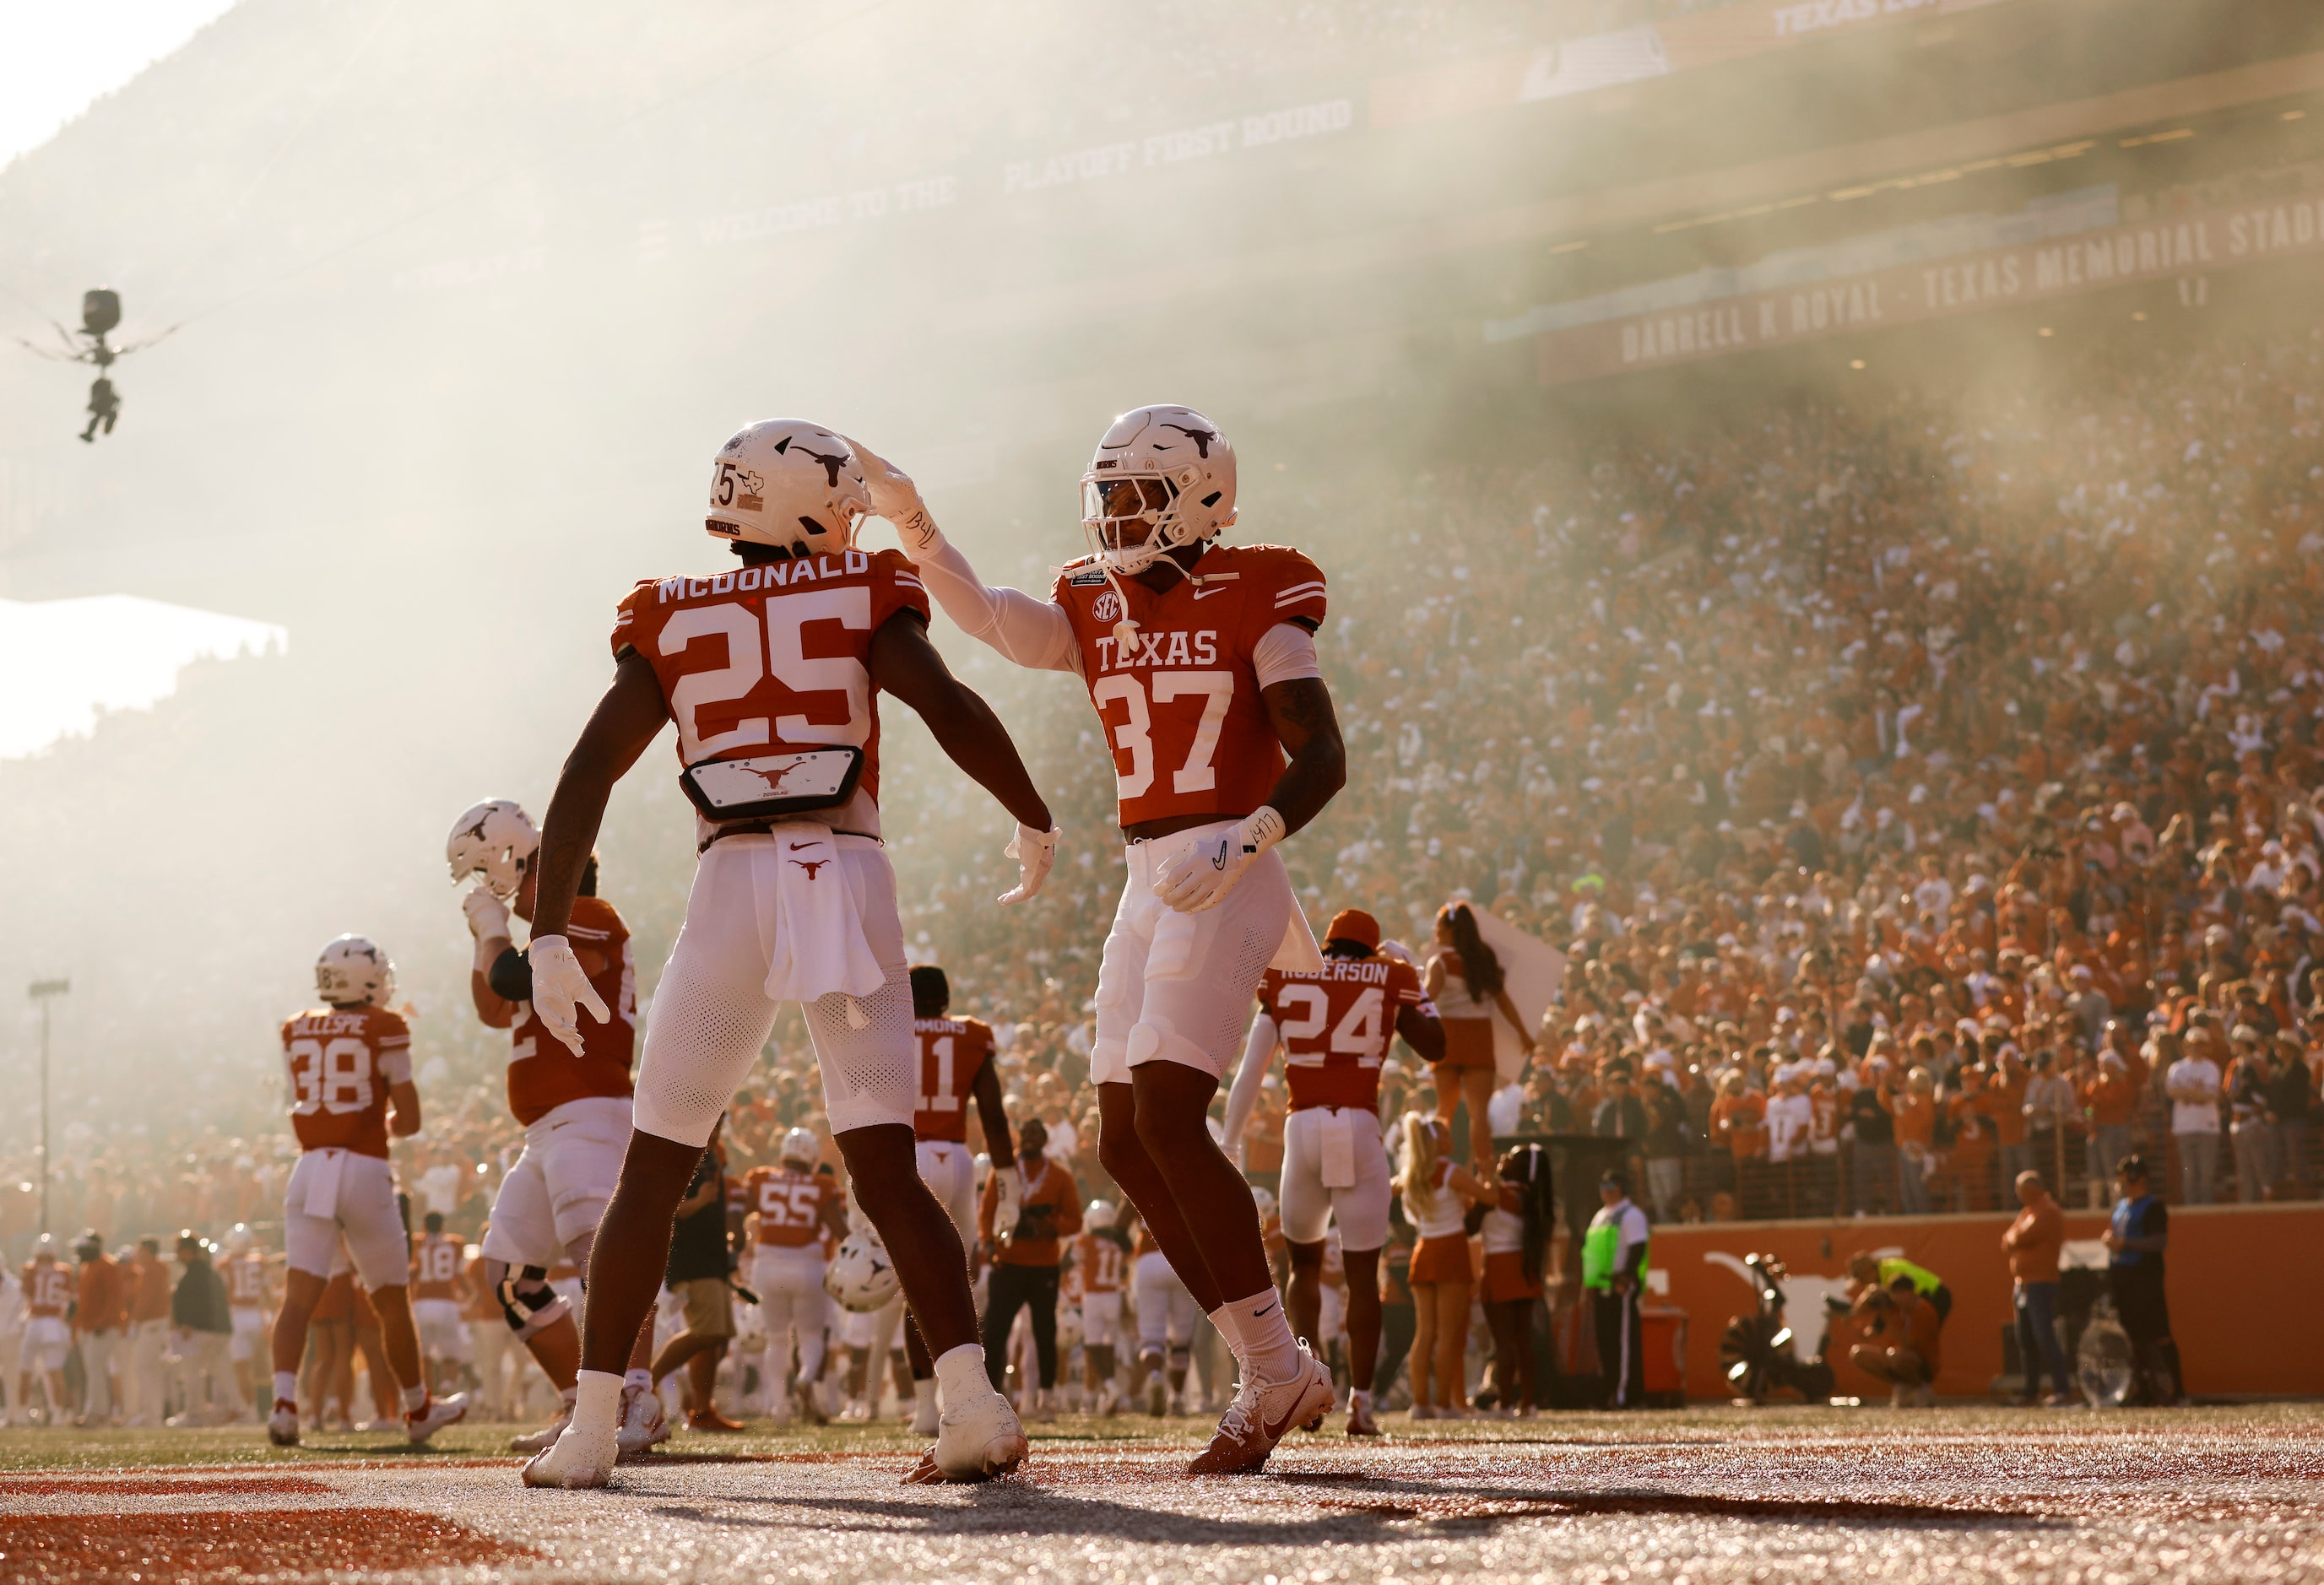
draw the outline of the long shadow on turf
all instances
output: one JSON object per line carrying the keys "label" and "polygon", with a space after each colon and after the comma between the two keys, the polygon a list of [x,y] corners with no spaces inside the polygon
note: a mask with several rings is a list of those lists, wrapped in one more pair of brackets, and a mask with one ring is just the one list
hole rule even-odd
{"label": "long shadow on turf", "polygon": [[[1414,1538],[1415,1529],[1389,1530],[1391,1525],[1443,1527],[1470,1534],[1519,1519],[1574,1516],[1680,1516],[1882,1527],[1910,1525],[1947,1529],[2048,1528],[2057,1522],[2024,1511],[1953,1508],[1904,1502],[1735,1497],[1637,1488],[1598,1490],[1447,1487],[1419,1482],[1326,1476],[1303,1479],[1300,1485],[1348,1487],[1351,1495],[1320,1498],[1312,1516],[1231,1519],[1080,1496],[1015,1480],[967,1489],[964,1505],[933,1507],[924,1499],[723,1494],[713,1506],[671,1505],[650,1510],[658,1516],[725,1527],[786,1529],[807,1526],[882,1532],[904,1525],[954,1534],[1001,1533],[1022,1536],[1093,1534],[1166,1536],[1174,1545],[1278,1547],[1328,1543],[1358,1544]],[[798,1519],[737,1517],[727,1508],[764,1505],[802,1512]],[[832,1516],[852,1516],[862,1522],[834,1525]]]}

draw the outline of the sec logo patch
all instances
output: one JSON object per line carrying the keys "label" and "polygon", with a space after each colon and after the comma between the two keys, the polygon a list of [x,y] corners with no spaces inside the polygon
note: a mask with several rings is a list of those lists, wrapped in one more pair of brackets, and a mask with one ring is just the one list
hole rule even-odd
{"label": "sec logo patch", "polygon": [[1092,606],[1092,616],[1099,622],[1111,622],[1115,621],[1121,615],[1122,608],[1120,598],[1110,589],[1096,595]]}

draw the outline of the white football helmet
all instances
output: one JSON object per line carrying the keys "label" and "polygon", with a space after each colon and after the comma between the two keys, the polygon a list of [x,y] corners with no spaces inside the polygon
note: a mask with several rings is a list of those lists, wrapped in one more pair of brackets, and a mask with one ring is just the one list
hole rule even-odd
{"label": "white football helmet", "polygon": [[826,1268],[824,1283],[827,1295],[851,1313],[871,1313],[882,1308],[899,1293],[899,1280],[882,1243],[870,1229],[853,1231],[842,1242]]}
{"label": "white football helmet", "polygon": [[1236,460],[1231,447],[1219,429],[1195,410],[1174,404],[1141,407],[1119,416],[1102,439],[1083,482],[1083,523],[1094,552],[1112,570],[1127,576],[1147,568],[1172,549],[1205,541],[1230,526],[1236,517]]}
{"label": "white football helmet", "polygon": [[490,798],[473,806],[459,816],[447,838],[446,851],[452,880],[456,884],[481,873],[489,890],[504,902],[513,898],[540,841],[540,833],[523,809],[512,799]]}
{"label": "white football helmet", "polygon": [[318,991],[326,1000],[337,1005],[383,1005],[394,992],[394,968],[386,954],[367,939],[350,934],[339,936],[327,945],[317,961],[315,972]]}
{"label": "white football helmet", "polygon": [[721,447],[715,460],[706,528],[715,538],[815,552],[836,552],[852,547],[862,519],[872,511],[862,471],[848,442],[832,430],[798,419],[771,419],[756,422],[737,432]]}
{"label": "white football helmet", "polygon": [[791,1128],[785,1135],[779,1149],[779,1159],[785,1162],[796,1162],[811,1167],[820,1161],[821,1156],[819,1142],[813,1132],[804,1128]]}
{"label": "white football helmet", "polygon": [[1115,1225],[1117,1210],[1112,1203],[1101,1199],[1093,1199],[1088,1203],[1084,1214],[1084,1226],[1091,1231],[1110,1231]]}

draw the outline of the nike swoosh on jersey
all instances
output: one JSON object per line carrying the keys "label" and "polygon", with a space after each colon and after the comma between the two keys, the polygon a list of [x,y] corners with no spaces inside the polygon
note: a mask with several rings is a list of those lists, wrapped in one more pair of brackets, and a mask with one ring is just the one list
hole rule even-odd
{"label": "nike swoosh on jersey", "polygon": [[1213,588],[1210,589],[1197,589],[1193,594],[1192,598],[1197,601],[1215,594],[1226,592],[1225,590]]}

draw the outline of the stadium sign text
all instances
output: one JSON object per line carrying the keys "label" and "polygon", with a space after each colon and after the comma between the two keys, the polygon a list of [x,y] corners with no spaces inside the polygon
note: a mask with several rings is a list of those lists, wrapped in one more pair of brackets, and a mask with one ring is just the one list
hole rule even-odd
{"label": "stadium sign text", "polygon": [[1946,317],[2189,273],[2324,248],[2324,196],[2194,212],[1972,253],[1938,263],[1904,264],[1840,280],[1737,294],[1716,300],[1549,330],[1536,338],[1537,378],[1545,386],[1809,340],[1833,334]]}

